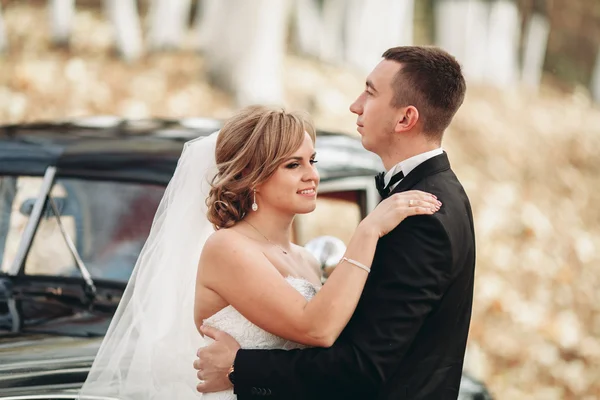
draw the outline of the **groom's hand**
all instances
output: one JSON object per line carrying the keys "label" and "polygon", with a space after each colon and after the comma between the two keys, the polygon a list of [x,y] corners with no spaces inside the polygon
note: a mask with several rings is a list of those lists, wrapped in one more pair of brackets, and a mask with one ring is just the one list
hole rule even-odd
{"label": "groom's hand", "polygon": [[197,375],[200,382],[197,386],[197,390],[202,393],[217,392],[229,389],[233,386],[228,377],[228,374],[235,360],[236,354],[240,347],[234,338],[227,334],[211,327],[203,326],[200,329],[202,334],[215,340],[215,342],[206,347],[199,349],[197,353],[198,359],[194,361],[194,368],[198,371]]}

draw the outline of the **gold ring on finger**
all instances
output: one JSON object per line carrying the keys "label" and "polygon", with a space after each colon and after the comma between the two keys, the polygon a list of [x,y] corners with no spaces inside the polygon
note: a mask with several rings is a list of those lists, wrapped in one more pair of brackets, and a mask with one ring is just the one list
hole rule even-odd
{"label": "gold ring on finger", "polygon": [[414,200],[410,199],[408,204],[410,208],[412,205],[413,207],[414,201]]}

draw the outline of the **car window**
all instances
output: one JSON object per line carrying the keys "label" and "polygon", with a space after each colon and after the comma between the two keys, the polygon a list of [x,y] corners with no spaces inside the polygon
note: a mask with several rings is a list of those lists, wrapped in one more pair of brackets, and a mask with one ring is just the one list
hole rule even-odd
{"label": "car window", "polygon": [[[164,191],[164,187],[137,183],[125,183],[62,178],[57,180],[52,189],[51,195],[57,205],[63,226],[74,244],[93,278],[127,281],[149,232],[154,215]],[[361,200],[364,196],[360,190],[343,190],[319,194],[316,210],[312,213],[297,216],[294,223],[294,241],[302,246],[318,236],[335,236],[347,244],[361,219]],[[6,271],[11,266],[29,217],[42,183],[42,177],[0,177],[0,257],[2,270]],[[26,261],[24,273],[35,275],[80,276],[72,255],[60,231],[59,224],[48,205],[43,214]]]}
{"label": "car window", "polygon": [[[84,180],[80,179],[57,179],[50,193],[57,205],[62,223],[93,278],[97,278],[124,281],[128,279],[148,235],[154,215],[164,192],[164,187],[144,184]],[[42,183],[42,177],[19,177],[15,178],[2,178],[0,192],[0,245],[3,249],[2,260],[2,270],[9,268],[13,261],[21,238]],[[35,275],[81,276],[72,255],[61,233],[58,221],[48,205],[42,216],[26,262],[24,273]],[[2,237],[5,239],[2,247]]]}

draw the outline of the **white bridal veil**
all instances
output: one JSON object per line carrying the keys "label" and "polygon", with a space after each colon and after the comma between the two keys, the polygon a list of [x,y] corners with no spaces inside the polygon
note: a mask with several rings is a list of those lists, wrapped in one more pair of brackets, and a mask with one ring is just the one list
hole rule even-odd
{"label": "white bridal veil", "polygon": [[80,393],[80,398],[85,400],[89,396],[108,396],[123,399],[180,399],[200,397],[195,388],[197,383],[196,372],[192,367],[197,348],[203,344],[203,339],[196,329],[193,317],[195,282],[198,261],[203,245],[208,237],[214,230],[206,216],[207,208],[205,202],[210,189],[209,181],[216,175],[215,153],[217,132],[212,135],[187,142],[156,213],[149,236],[140,254],[128,284],[86,381]]}

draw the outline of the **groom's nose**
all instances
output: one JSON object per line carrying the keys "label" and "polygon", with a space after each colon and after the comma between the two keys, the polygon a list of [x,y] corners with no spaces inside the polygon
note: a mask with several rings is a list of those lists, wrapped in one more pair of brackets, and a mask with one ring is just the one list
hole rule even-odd
{"label": "groom's nose", "polygon": [[350,105],[350,111],[355,114],[360,115],[362,114],[363,107],[362,94]]}

